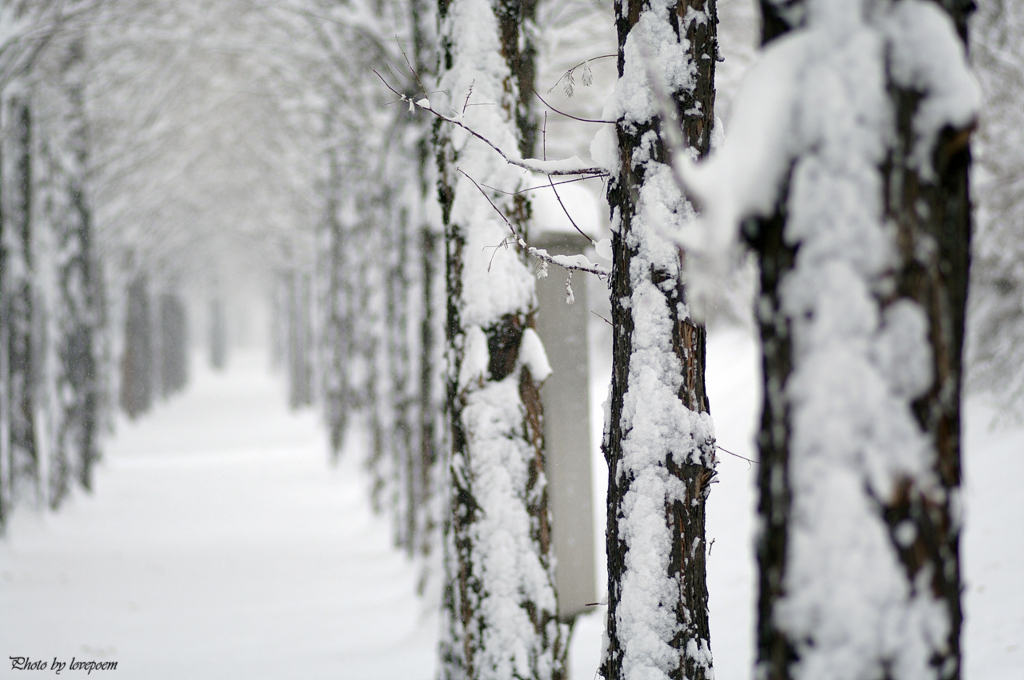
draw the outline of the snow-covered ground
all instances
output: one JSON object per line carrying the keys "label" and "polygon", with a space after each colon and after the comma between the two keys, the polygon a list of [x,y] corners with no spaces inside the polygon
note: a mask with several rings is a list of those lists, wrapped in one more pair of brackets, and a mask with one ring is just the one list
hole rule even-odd
{"label": "snow-covered ground", "polygon": [[[318,679],[425,680],[433,677],[437,618],[415,592],[419,571],[390,546],[388,520],[371,515],[358,451],[352,449],[338,468],[330,467],[317,415],[288,413],[279,383],[267,374],[262,353],[238,353],[225,376],[211,374],[199,365],[189,391],[136,423],[122,422],[99,472],[94,496],[79,495],[57,515],[19,510],[0,551],[0,678],[26,676],[11,669],[10,655],[42,660],[117,660],[118,668],[107,676],[136,680]],[[1024,493],[1024,428],[991,431],[992,408],[972,399],[967,408],[965,477],[967,523],[963,543],[966,584],[965,677],[971,680],[1021,680],[1024,676]],[[743,680],[751,676],[755,566],[751,549],[756,468],[724,453],[708,510],[713,649],[718,680]],[[738,455],[753,457],[752,435],[758,411],[756,346],[743,331],[713,332],[709,348],[709,391],[719,444]],[[601,646],[603,608],[578,622],[572,643],[571,663],[574,680],[592,680]],[[595,469],[596,508],[603,508],[603,469]]]}
{"label": "snow-covered ground", "polygon": [[227,376],[217,376],[199,368],[189,391],[135,423],[122,423],[99,472],[94,497],[79,496],[57,515],[19,512],[0,548],[0,676],[23,678],[7,659],[14,655],[46,660],[117,660],[117,670],[99,676],[135,680],[429,679],[433,676],[437,620],[415,593],[418,570],[390,546],[388,521],[370,514],[360,462],[351,457],[335,469],[329,465],[324,436],[315,413],[289,414],[279,382],[267,375],[265,356],[259,353],[234,356]]}

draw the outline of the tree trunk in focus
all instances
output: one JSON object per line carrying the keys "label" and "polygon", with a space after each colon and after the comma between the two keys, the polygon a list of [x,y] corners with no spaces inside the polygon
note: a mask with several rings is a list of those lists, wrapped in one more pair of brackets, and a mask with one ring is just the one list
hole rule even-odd
{"label": "tree trunk in focus", "polygon": [[[440,200],[445,227],[447,294],[447,346],[451,364],[446,387],[450,434],[448,512],[444,527],[448,586],[444,597],[440,677],[446,680],[489,678],[559,680],[565,676],[567,630],[558,622],[546,487],[542,413],[535,357],[543,349],[533,328],[536,303],[533,274],[517,244],[492,254],[489,248],[509,236],[509,229],[470,181],[515,191],[523,177],[487,147],[465,137],[461,130],[435,126]],[[450,106],[465,109],[467,124],[527,158],[532,155],[537,120],[530,107],[534,74],[532,34],[535,5],[531,0],[441,0],[439,4],[441,57],[440,89],[450,93]],[[510,220],[517,235],[526,238],[531,206],[524,193],[512,197],[491,192],[490,199]],[[481,63],[480,49],[504,58]]]}
{"label": "tree trunk in focus", "polygon": [[[646,87],[653,102],[665,95],[647,85],[648,59],[629,45],[646,45],[656,27],[675,39],[693,73],[689,81],[665,91],[672,99],[664,104],[674,118],[667,122],[656,108],[638,112],[631,101],[619,101],[616,130],[620,166],[609,185],[608,198],[612,211],[613,247],[612,288],[613,361],[610,416],[603,447],[609,468],[607,524],[608,584],[608,646],[601,672],[607,680],[648,676],[700,680],[713,678],[706,578],[705,506],[716,464],[714,437],[705,387],[705,328],[692,320],[684,299],[681,253],[662,234],[693,219],[695,214],[671,178],[668,125],[681,125],[685,153],[708,154],[714,121],[717,14],[715,0],[680,1],[667,12],[643,0],[619,0],[614,4],[619,41],[619,84]],[[670,214],[671,225],[658,224],[653,209]],[[666,180],[672,189],[669,197],[657,193]]]}

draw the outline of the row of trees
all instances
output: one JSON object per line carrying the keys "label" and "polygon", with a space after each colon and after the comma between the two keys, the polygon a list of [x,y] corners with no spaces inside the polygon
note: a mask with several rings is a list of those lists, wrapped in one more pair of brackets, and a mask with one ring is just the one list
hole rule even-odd
{"label": "row of trees", "polygon": [[93,246],[91,210],[85,188],[88,147],[84,97],[84,49],[80,32],[62,29],[90,10],[90,2],[9,2],[3,4],[0,84],[3,136],[0,175],[0,282],[2,286],[0,329],[0,528],[14,503],[61,505],[74,484],[91,487],[101,416],[101,392],[96,369],[101,305]]}
{"label": "row of trees", "polygon": [[[56,0],[40,2],[0,1],[0,84],[3,128],[0,351],[0,525],[15,503],[60,505],[75,480],[88,489],[102,434],[112,426],[117,405],[132,418],[185,386],[189,352],[188,311],[206,312],[212,365],[222,368],[226,360],[227,318],[236,312],[229,299],[266,283],[260,272],[272,265],[297,284],[292,300],[307,311],[290,313],[306,355],[313,343],[306,319],[311,316],[315,201],[318,129],[310,122],[323,111],[310,78],[331,71],[318,50],[291,49],[307,42],[310,23],[293,11],[279,12],[253,3]],[[309,386],[293,397],[298,405],[312,400]],[[227,29],[238,16],[245,26],[240,34]]]}
{"label": "row of trees", "polygon": [[[970,226],[967,141],[979,103],[964,61],[967,9],[925,3],[776,3],[762,2],[766,58],[755,77],[779,79],[784,92],[772,102],[752,86],[737,105],[733,149],[695,170],[688,164],[708,152],[714,124],[713,75],[717,52],[713,4],[617,3],[619,83],[601,118],[615,123],[615,133],[594,143],[596,169],[561,163],[557,173],[607,176],[613,239],[610,277],[614,347],[612,392],[604,448],[609,465],[608,530],[609,613],[604,677],[707,677],[711,666],[704,573],[703,506],[714,474],[715,446],[703,381],[703,333],[684,302],[684,260],[677,244],[685,244],[693,290],[712,284],[739,246],[728,234],[742,235],[760,264],[765,409],[761,434],[759,666],[767,677],[815,676],[842,667],[842,677],[955,677],[959,671],[959,410]],[[530,4],[454,1],[441,3],[437,86],[419,68],[391,87],[409,107],[434,115],[437,183],[447,254],[447,425],[444,530],[446,635],[442,643],[442,677],[559,677],[564,671],[564,632],[554,620],[535,373],[541,373],[531,329],[534,300],[528,269],[530,206],[523,169],[552,179],[557,166],[529,159],[536,154]],[[382,382],[369,359],[368,384],[391,387],[368,397],[388,419],[373,425],[376,433],[401,432],[401,381]],[[400,490],[408,454],[384,446],[394,456],[386,467],[374,456],[380,487]],[[823,82],[830,88],[829,114],[814,91]],[[892,640],[867,639],[880,629],[902,631]],[[834,564],[831,550],[858,556]],[[699,219],[686,197],[696,198],[705,216]]]}
{"label": "row of trees", "polygon": [[95,150],[104,149],[103,118],[95,115],[95,94],[110,83],[97,75],[104,42],[94,32],[105,6],[90,0],[12,1],[0,3],[0,108],[2,112],[2,163],[0,167],[0,517],[0,531],[15,504],[59,508],[75,485],[91,490],[102,437],[112,424],[117,403],[132,418],[147,410],[158,394],[166,397],[182,389],[187,379],[188,339],[186,306],[172,278],[159,276],[156,296],[146,271],[153,262],[136,258],[134,245],[115,232],[98,228],[96,190],[110,187],[107,160]]}
{"label": "row of trees", "polygon": [[[338,72],[377,66],[388,89],[367,89],[344,77],[327,108],[321,253],[323,387],[332,444],[339,451],[353,412],[368,414],[375,504],[393,513],[397,543],[433,555],[437,528],[444,559],[441,677],[562,677],[567,633],[555,616],[538,381],[547,373],[532,327],[536,305],[530,269],[531,182],[605,176],[612,224],[612,266],[576,265],[610,279],[614,348],[612,392],[604,448],[608,464],[608,646],[602,672],[607,677],[710,677],[711,664],[704,565],[704,504],[714,473],[715,445],[703,380],[704,332],[686,304],[686,271],[698,292],[740,247],[720,234],[742,234],[760,267],[765,408],[761,436],[759,665],[769,677],[790,677],[843,666],[851,677],[956,676],[959,662],[959,570],[958,561],[959,409],[969,226],[966,141],[977,108],[963,61],[966,10],[921,3],[763,3],[766,69],[777,68],[789,94],[761,126],[746,123],[766,101],[755,93],[737,103],[736,151],[694,171],[687,164],[709,152],[714,125],[714,66],[719,56],[713,3],[617,3],[619,82],[601,118],[611,124],[592,147],[597,167],[537,160],[540,119],[535,111],[536,7],[530,3],[453,0],[437,6],[437,71],[431,69],[428,11],[423,5],[299,6]],[[849,116],[824,119],[802,64],[811,64]],[[868,582],[827,557],[831,549],[854,550],[884,582]],[[445,312],[437,305],[436,248],[443,229]],[[446,380],[444,441],[438,442],[437,377]],[[864,630],[901,629],[898,642],[865,642]],[[860,85],[870,82],[872,97],[841,79],[852,58]],[[447,365],[441,368],[434,343],[443,317]],[[864,313],[838,326],[835,315],[850,305]],[[921,39],[940,46],[937,54],[923,52]],[[743,153],[764,149],[761,166]],[[822,121],[802,131],[793,120]],[[864,241],[861,250],[831,245]]]}
{"label": "row of trees", "polygon": [[[564,678],[569,630],[559,618],[553,575],[540,386],[550,369],[535,329],[534,259],[598,275],[609,284],[614,365],[603,449],[608,465],[608,645],[601,671],[606,678],[712,678],[705,564],[704,507],[715,472],[715,440],[704,383],[705,335],[697,304],[746,249],[759,265],[758,322],[763,346],[764,408],[761,428],[758,664],[765,677],[956,677],[959,667],[959,407],[969,239],[968,145],[978,102],[964,65],[967,6],[955,3],[762,0],[764,57],[734,109],[730,140],[704,163],[716,134],[714,74],[720,56],[715,0],[617,0],[612,16],[584,12],[614,25],[617,84],[597,122],[592,166],[573,160],[547,161],[548,129],[533,97],[546,59],[539,4],[528,0],[337,2],[330,0],[55,3],[2,4],[11,26],[3,52],[3,370],[1,507],[41,493],[56,507],[76,476],[87,488],[110,393],[130,415],[145,412],[157,391],[182,387],[187,324],[176,286],[186,280],[210,311],[214,364],[224,362],[223,323],[234,295],[258,282],[274,302],[274,346],[294,407],[320,403],[336,460],[355,421],[369,431],[373,503],[392,517],[395,542],[424,565],[424,592],[438,595],[444,616],[439,671],[443,678]],[[533,188],[589,179],[605,181],[611,228],[611,267],[582,258],[556,260],[531,247]]]}

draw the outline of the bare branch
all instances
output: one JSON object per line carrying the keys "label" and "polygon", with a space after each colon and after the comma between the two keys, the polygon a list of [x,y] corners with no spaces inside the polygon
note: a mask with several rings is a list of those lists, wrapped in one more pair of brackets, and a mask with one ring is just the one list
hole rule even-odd
{"label": "bare branch", "polygon": [[729,455],[736,457],[745,461],[749,464],[759,464],[759,461],[754,460],[732,452],[727,450],[720,446],[716,444],[716,448],[721,451]]}
{"label": "bare branch", "polygon": [[407,97],[390,85],[376,69],[372,69],[373,73],[380,79],[385,86],[403,101],[411,103],[417,107],[452,125],[459,127],[486,144],[502,157],[507,163],[538,174],[561,176],[583,175],[597,177],[605,177],[609,174],[604,168],[592,167],[564,170],[548,170],[519,159],[511,157],[491,141],[465,124],[433,109],[428,100],[427,105],[423,105],[421,100],[417,102]]}
{"label": "bare branch", "polygon": [[427,91],[425,86],[419,76],[398,36],[396,34],[395,39],[406,63],[409,70],[418,85],[423,96],[427,97]]}
{"label": "bare branch", "polygon": [[544,113],[544,120],[542,130],[542,156],[543,160],[547,161],[546,148],[546,134],[547,114],[547,110]]}
{"label": "bare branch", "polygon": [[[511,232],[512,242],[517,244],[530,255],[550,264],[554,264],[570,271],[581,271],[593,274],[604,280],[610,275],[610,271],[602,266],[593,263],[583,264],[570,261],[569,256],[552,256],[545,250],[530,246],[525,240],[518,236],[513,225],[490,198],[479,183],[459,167],[455,170],[471,181],[508,226]],[[498,247],[503,246],[507,247],[509,240],[507,236]],[[488,263],[488,272],[492,264]],[[494,253],[490,261],[493,262]]]}
{"label": "bare branch", "polygon": [[591,237],[584,233],[580,227],[575,222],[563,202],[549,174],[548,178],[550,187],[568,219],[574,228],[585,238],[592,243],[595,243]]}
{"label": "bare branch", "polygon": [[591,62],[611,58],[618,58],[618,53],[614,53],[600,56],[585,60],[566,70],[563,74],[548,91],[548,94],[555,89],[562,80],[568,77],[571,78],[574,71],[578,68]]}
{"label": "bare branch", "polygon": [[580,117],[558,110],[547,102],[543,98],[535,89],[534,94],[543,104],[556,113],[565,117],[582,122],[614,125],[617,122],[601,119],[589,119]]}
{"label": "bare branch", "polygon": [[[512,196],[537,190],[549,188],[550,185],[537,185],[514,191],[508,191],[482,183],[483,187],[502,194]],[[599,177],[593,176],[585,176],[583,177],[576,177],[569,179],[563,179],[554,183],[556,186],[589,180],[590,179],[596,179]],[[547,176],[550,180],[551,175]]]}
{"label": "bare branch", "polygon": [[486,193],[477,181],[459,168],[458,166],[455,170],[471,181],[499,215],[508,226],[514,238],[518,239],[519,238],[512,223],[508,219],[495,204]]}

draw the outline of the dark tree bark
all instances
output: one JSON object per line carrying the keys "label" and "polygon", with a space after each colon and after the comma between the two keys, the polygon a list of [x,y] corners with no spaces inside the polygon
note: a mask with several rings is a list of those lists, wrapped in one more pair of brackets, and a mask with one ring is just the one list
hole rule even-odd
{"label": "dark tree bark", "polygon": [[[351,311],[353,342],[349,357],[351,368],[349,375],[353,409],[365,410],[371,441],[370,455],[366,462],[366,467],[371,477],[370,500],[372,509],[379,514],[387,509],[386,500],[393,462],[388,455],[388,436],[393,417],[388,390],[381,382],[387,377],[386,354],[383,346],[387,331],[386,307],[387,269],[385,264],[365,258],[357,258],[347,273],[354,299]],[[349,227],[349,238],[360,242],[367,252],[387,252],[387,234],[378,226],[386,220],[380,194],[368,190],[356,199],[356,210],[360,220]]]}
{"label": "dark tree bark", "polygon": [[[701,679],[712,677],[706,577],[705,506],[716,461],[705,386],[705,328],[692,320],[684,301],[681,252],[667,259],[651,254],[657,244],[673,253],[673,249],[649,222],[650,198],[644,198],[646,184],[669,172],[670,152],[662,136],[664,125],[675,125],[651,111],[641,120],[628,111],[619,118],[616,128],[620,167],[609,186],[608,197],[613,219],[613,263],[611,280],[613,360],[610,420],[604,446],[609,469],[607,526],[608,578],[608,648],[601,674],[609,680],[627,677],[627,668],[649,668],[673,678]],[[620,78],[636,78],[643,65],[633,62],[625,49],[627,37],[643,42],[643,29],[637,27],[646,12],[649,20],[666,21],[694,68],[692,80],[671,92],[667,107],[681,124],[685,146],[702,156],[708,154],[714,115],[717,12],[714,0],[680,1],[666,17],[659,17],[645,0],[616,1]],[[655,425],[634,423],[632,413],[648,409],[645,398],[673,400],[689,438],[678,439]],[[640,523],[663,523],[670,546],[668,554],[634,554]],[[636,586],[638,563],[657,562],[652,578],[665,579],[674,595],[647,602]],[[630,651],[632,639],[640,635],[654,635],[662,646],[656,658]],[[651,493],[652,481],[661,489],[651,501],[662,506],[657,516],[642,516],[634,505],[638,496]],[[653,370],[661,393],[645,395],[640,376]],[[663,610],[656,625],[633,615],[637,607]],[[681,195],[665,207],[680,219],[686,219],[688,207]],[[659,311],[651,318],[652,304]],[[664,95],[653,90],[652,99]]]}
{"label": "dark tree bark", "polygon": [[759,220],[756,229],[750,229],[749,243],[758,255],[760,266],[760,286],[762,303],[759,307],[758,318],[762,347],[763,406],[757,441],[759,449],[759,490],[758,513],[765,523],[765,529],[757,538],[756,548],[759,567],[759,589],[757,635],[758,663],[773,678],[788,677],[788,667],[797,657],[790,641],[776,630],[772,614],[774,605],[784,594],[783,584],[791,501],[791,491],[788,474],[790,426],[789,406],[783,392],[793,365],[790,327],[782,310],[780,285],[786,273],[792,270],[796,249],[783,240],[786,217],[785,208],[780,208],[778,214],[771,219]]}
{"label": "dark tree bark", "polygon": [[437,237],[428,224],[420,230],[421,244],[421,276],[423,315],[420,325],[420,369],[418,379],[419,401],[419,478],[417,484],[416,502],[420,518],[418,522],[419,539],[418,552],[425,557],[429,557],[433,551],[438,518],[436,514],[435,500],[440,474],[440,437],[443,426],[437,419],[444,409],[438,384],[442,359],[439,355],[437,319],[439,309],[436,298],[438,272],[437,261]]}
{"label": "dark tree bark", "polygon": [[34,288],[32,284],[32,273],[34,265],[32,215],[33,125],[29,102],[18,99],[11,103],[11,136],[13,171],[9,187],[10,224],[5,234],[7,238],[7,282],[5,314],[7,318],[9,441],[8,486],[13,504],[23,497],[39,498],[41,481],[36,426],[35,344]]}
{"label": "dark tree bark", "polygon": [[[401,207],[389,211],[389,223],[391,227],[387,249],[389,256],[385,296],[386,335],[385,340],[390,423],[386,426],[389,452],[392,460],[391,481],[392,494],[391,505],[394,514],[394,537],[396,546],[405,550],[410,557],[414,554],[416,539],[417,500],[416,483],[419,477],[417,470],[419,459],[415,453],[414,436],[416,402],[412,382],[412,353],[409,327],[411,312],[407,297],[411,289],[409,271],[409,234],[410,228],[407,208]],[[392,191],[385,191],[386,203],[392,203]]]}
{"label": "dark tree bark", "polygon": [[[934,178],[924,175],[910,159],[917,135],[912,124],[923,94],[889,83],[896,111],[897,140],[883,169],[886,214],[897,226],[897,241],[901,257],[895,297],[883,301],[883,309],[901,300],[912,300],[925,310],[928,321],[928,338],[932,352],[932,385],[911,404],[919,425],[934,448],[933,470],[943,491],[936,495],[923,480],[904,479],[894,497],[884,500],[882,511],[909,583],[915,583],[921,574],[931,574],[926,587],[944,608],[951,624],[943,644],[937,646],[930,663],[936,678],[947,680],[961,676],[962,585],[959,549],[961,511],[957,504],[961,483],[961,404],[965,323],[970,261],[972,223],[969,175],[971,160],[969,140],[972,129],[944,128],[933,151]],[[973,2],[943,3],[957,27],[961,39],[966,44],[966,24]],[[908,524],[914,527],[915,539],[908,543],[900,534]]]}
{"label": "dark tree bark", "polygon": [[10,495],[8,466],[11,461],[9,455],[9,414],[8,363],[9,355],[8,336],[7,279],[7,248],[5,232],[6,221],[2,207],[4,194],[3,183],[7,175],[3,163],[5,157],[2,144],[0,144],[0,313],[0,366],[0,535],[3,535],[6,525],[6,520],[10,507]]}

